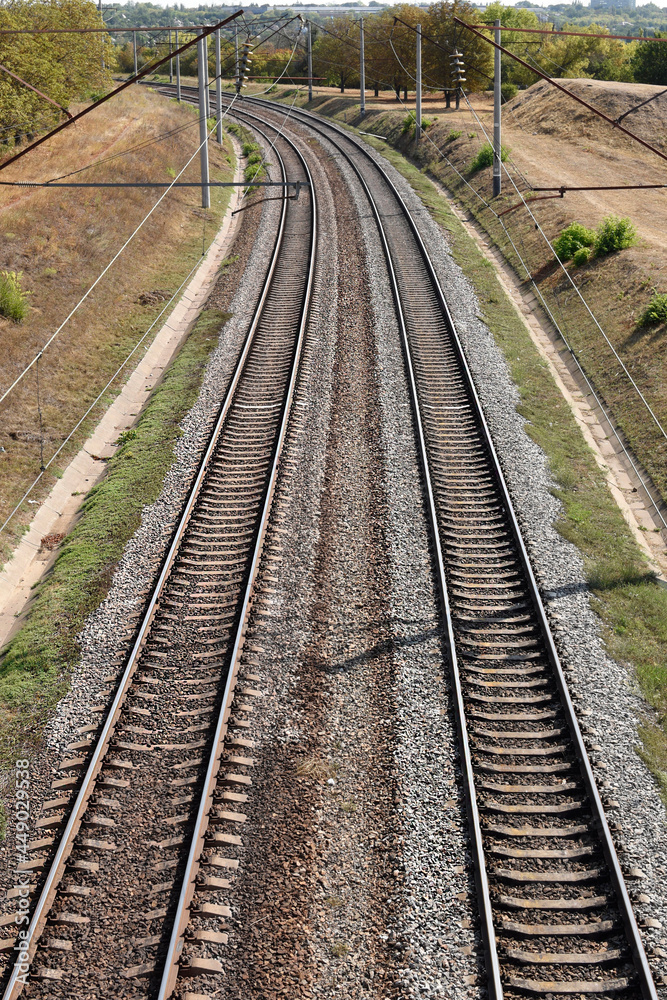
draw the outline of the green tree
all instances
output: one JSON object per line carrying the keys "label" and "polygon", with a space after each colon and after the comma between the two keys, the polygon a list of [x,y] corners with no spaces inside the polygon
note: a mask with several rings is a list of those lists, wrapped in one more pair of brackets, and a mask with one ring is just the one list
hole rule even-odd
{"label": "green tree", "polygon": [[358,29],[348,18],[337,17],[326,24],[326,31],[320,34],[313,46],[313,75],[325,78],[329,85],[338,85],[342,94],[347,86],[358,85],[359,75]]}
{"label": "green tree", "polygon": [[[478,22],[477,10],[466,0],[439,0],[429,6],[422,19],[425,32],[450,54],[456,49],[462,53],[466,80],[465,90],[480,91],[489,87],[493,71],[493,46],[454,22],[454,16],[468,23]],[[424,73],[430,82],[444,89],[453,87],[448,54],[426,40],[423,46]]]}
{"label": "green tree", "polygon": [[[66,109],[73,101],[86,99],[90,93],[109,87],[112,82],[108,70],[113,58],[113,45],[105,34],[40,34],[0,35],[0,63]],[[0,7],[0,27],[4,29],[86,27],[99,27],[101,23],[96,5],[88,0],[11,0]],[[62,118],[62,113],[41,96],[0,71],[0,142],[19,141],[25,136],[51,126]],[[107,70],[102,68],[103,59]]]}
{"label": "green tree", "polygon": [[667,85],[667,41],[652,41],[643,43],[636,43],[636,51],[632,59],[631,65],[636,82],[646,83],[664,86]]}

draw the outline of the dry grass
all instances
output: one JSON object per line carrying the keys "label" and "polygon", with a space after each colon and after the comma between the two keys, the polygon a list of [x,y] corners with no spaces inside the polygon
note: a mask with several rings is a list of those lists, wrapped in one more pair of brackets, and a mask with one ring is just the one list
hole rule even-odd
{"label": "dry grass", "polygon": [[320,782],[324,782],[336,775],[337,771],[336,765],[329,761],[316,757],[311,757],[305,759],[298,764],[296,770],[298,776],[303,777],[311,777]]}
{"label": "dry grass", "polygon": [[[229,198],[229,189],[213,189],[213,208],[205,213],[199,206],[198,189],[177,189],[169,194],[38,363],[44,458],[50,457],[164,304],[157,296],[147,305],[139,301],[140,294],[158,289],[171,295],[201,254],[203,242],[210,242]],[[23,271],[23,287],[30,292],[30,311],[21,325],[0,317],[3,357],[0,372],[0,394],[15,378],[63,320],[161,195],[158,189],[42,189],[28,190],[0,189],[0,270]],[[169,182],[198,147],[196,116],[192,109],[161,98],[147,88],[133,87],[3,172],[3,179],[43,180],[65,175],[99,159],[124,151],[128,154],[77,175],[76,180],[124,181],[144,179]],[[37,373],[34,369],[0,408],[0,504],[0,524],[39,471],[40,457]],[[210,143],[212,178],[231,179],[231,146],[223,149]],[[29,515],[27,510],[5,535],[4,552]],[[189,127],[167,138],[136,149],[131,149],[183,124]],[[197,157],[181,179],[197,180]],[[42,495],[54,480],[46,476]],[[80,434],[68,454],[83,440]]]}

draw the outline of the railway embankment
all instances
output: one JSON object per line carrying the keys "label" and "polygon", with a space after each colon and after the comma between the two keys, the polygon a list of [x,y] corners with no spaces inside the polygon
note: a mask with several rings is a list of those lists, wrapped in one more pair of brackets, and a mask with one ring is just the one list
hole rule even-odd
{"label": "railway embankment", "polygon": [[[0,270],[19,273],[28,311],[20,323],[0,314],[3,355],[0,396],[18,379],[22,379],[0,406],[0,521],[2,525],[40,470],[51,458],[111,378],[109,388],[37,484],[29,500],[43,499],[122,384],[123,374],[112,377],[208,247],[219,228],[228,203],[230,188],[214,189],[211,209],[204,213],[190,188],[175,188],[165,194],[165,187],[108,188],[62,187],[57,189],[3,186],[0,192]],[[75,144],[66,132],[55,137],[3,173],[3,182],[40,183],[53,180],[63,184],[147,182],[167,186],[197,149],[197,119],[190,107],[162,100],[148,88],[135,86],[77,123]],[[235,153],[228,136],[223,147],[210,144],[213,180],[232,180],[235,167]],[[0,562],[6,558],[35,511],[25,503],[4,529],[0,542]],[[179,180],[188,182],[198,179],[194,161]],[[49,347],[25,375],[24,370],[49,340]],[[106,267],[136,230],[136,234],[105,273]]]}

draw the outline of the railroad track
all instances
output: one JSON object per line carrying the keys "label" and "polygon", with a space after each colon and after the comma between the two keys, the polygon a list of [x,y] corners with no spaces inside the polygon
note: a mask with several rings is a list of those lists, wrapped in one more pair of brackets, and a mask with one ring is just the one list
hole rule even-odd
{"label": "railroad track", "polygon": [[[305,338],[316,257],[317,213],[309,169],[294,145],[268,125],[262,131],[283,178],[311,184],[295,199],[283,199],[272,259],[250,328],[198,473],[130,655],[102,725],[90,726],[53,785],[53,799],[43,805],[42,825],[63,832],[35,844],[29,871],[44,869],[40,892],[32,904],[27,953],[16,960],[4,989],[4,1000],[12,1000],[25,987],[30,997],[124,995],[123,980],[136,984],[127,996],[169,997],[179,977],[212,974],[221,968],[216,952],[225,941],[225,891],[237,862],[232,857],[244,819],[243,806],[252,778],[252,741],[246,738],[259,693],[244,655],[244,640]],[[52,858],[38,852],[50,847]]]}
{"label": "railroad track", "polygon": [[[624,1000],[657,996],[621,869],[564,674],[503,475],[464,354],[436,274],[419,233],[394,184],[362,144],[345,131],[306,112],[292,110],[292,121],[332,145],[355,173],[369,201],[383,245],[402,336],[448,640],[489,993],[492,998],[538,996],[599,996]],[[271,102],[244,99],[242,118],[258,121],[246,108],[269,118],[280,113]]]}

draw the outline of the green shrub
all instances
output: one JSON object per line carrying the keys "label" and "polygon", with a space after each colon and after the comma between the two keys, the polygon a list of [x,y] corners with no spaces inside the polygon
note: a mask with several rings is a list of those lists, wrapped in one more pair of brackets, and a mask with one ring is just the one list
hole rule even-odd
{"label": "green shrub", "polygon": [[575,266],[582,266],[590,260],[592,252],[589,246],[581,246],[574,253],[572,259]]}
{"label": "green shrub", "polygon": [[30,293],[21,289],[22,272],[0,271],[0,314],[18,323],[22,321],[28,313],[29,307],[27,299]]}
{"label": "green shrub", "polygon": [[463,134],[462,130],[451,130],[448,134],[445,141],[449,142],[454,141],[462,136]]}
{"label": "green shrub", "polygon": [[245,141],[242,145],[242,154],[244,157],[248,157],[259,148],[257,144],[249,141]]}
{"label": "green shrub", "polygon": [[401,133],[403,135],[410,133],[414,129],[415,123],[415,117],[410,113],[404,117],[402,124]]}
{"label": "green shrub", "polygon": [[554,249],[559,259],[564,262],[573,258],[576,252],[583,248],[588,248],[594,245],[596,238],[596,233],[577,222],[573,222],[566,228],[554,242]]}
{"label": "green shrub", "polygon": [[613,215],[606,216],[598,227],[594,244],[594,249],[596,256],[602,256],[606,254],[633,246],[638,242],[637,234],[634,226],[628,218],[620,218]]}
{"label": "green shrub", "polygon": [[504,102],[507,102],[511,100],[517,95],[518,91],[518,86],[513,83],[501,83],[501,95]]}
{"label": "green shrub", "polygon": [[639,320],[638,325],[643,326],[653,325],[661,323],[667,323],[667,294],[663,293],[657,293],[652,297],[651,301]]}
{"label": "green shrub", "polygon": [[[475,172],[479,170],[493,165],[494,153],[493,148],[490,143],[485,143],[481,148],[472,162],[470,166],[470,172]],[[506,162],[510,151],[505,147],[501,145],[501,161]]]}

